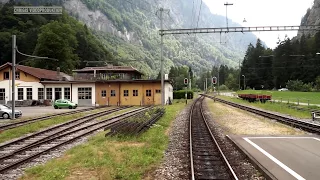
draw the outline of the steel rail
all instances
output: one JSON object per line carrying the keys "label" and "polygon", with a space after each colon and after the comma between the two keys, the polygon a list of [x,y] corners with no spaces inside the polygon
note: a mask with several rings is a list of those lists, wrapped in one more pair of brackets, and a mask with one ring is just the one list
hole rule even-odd
{"label": "steel rail", "polygon": [[[73,128],[93,120],[96,118],[107,115],[114,112],[128,108],[129,107],[119,107],[121,108],[116,108],[105,111],[92,114],[66,122],[58,125],[29,135],[15,140],[1,145],[0,148],[0,149],[4,149],[11,146],[12,145],[22,143],[25,141],[38,136],[43,136],[45,137],[43,137],[34,142],[28,144],[22,147],[21,148],[37,143],[46,139],[48,135],[45,136],[44,136],[46,132],[47,133],[51,131],[58,130],[52,135],[49,136],[52,137],[56,134],[59,134],[67,131]],[[14,153],[14,151],[2,156],[0,156],[0,160],[1,160],[6,157],[12,153]],[[65,126],[70,125],[71,123],[71,126],[64,128]],[[64,129],[59,130],[59,128],[63,128]],[[76,123],[74,124],[72,126],[72,123]]]}
{"label": "steel rail", "polygon": [[0,126],[0,131],[1,131],[18,127],[35,122],[36,122],[49,119],[54,117],[68,115],[75,114],[81,112],[91,111],[92,110],[104,108],[109,106],[98,106],[100,107],[89,108],[78,110],[68,112],[60,113],[49,115],[33,118],[25,120],[24,120],[17,122],[5,124]]}
{"label": "steel rail", "polygon": [[201,102],[200,109],[201,115],[211,136],[211,137],[215,143],[219,151],[221,156],[224,160],[224,162],[228,168],[234,180],[238,180],[238,179],[237,175],[236,175],[227,159],[219,145],[210,128],[207,122],[207,120],[203,112],[203,107]]}
{"label": "steel rail", "polygon": [[257,114],[261,116],[269,118],[294,127],[300,128],[306,131],[314,133],[320,133],[320,125],[308,122],[303,121],[296,119],[287,117],[269,112],[268,112],[258,109],[246,106],[228,101],[224,100],[214,97],[207,95],[201,94],[201,95],[217,101],[223,103],[227,104],[231,106],[236,107],[240,109],[245,110],[249,112]]}
{"label": "steel rail", "polygon": [[23,149],[21,149],[21,152],[25,152],[35,147],[39,147],[39,146],[48,144],[48,143],[71,134],[85,130],[90,129],[88,130],[83,133],[72,138],[64,141],[60,143],[41,151],[31,155],[23,158],[15,162],[13,162],[5,166],[0,168],[0,173],[2,173],[8,170],[18,166],[45,153],[55,149],[61,146],[69,143],[87,135],[101,129],[105,128],[118,122],[123,119],[150,108],[151,107],[142,107],[144,108],[140,108],[115,116],[90,125],[68,132],[55,137],[49,138],[47,140],[28,146]]}
{"label": "steel rail", "polygon": [[[194,160],[193,155],[194,157],[193,146],[193,140],[192,136],[197,132],[193,130],[192,121],[193,115],[193,111],[199,108],[200,114],[199,118],[201,118],[200,122],[198,123],[204,123],[205,125],[205,130],[211,135],[207,136],[209,141],[212,141],[215,146],[214,149],[215,147],[218,149],[218,153],[220,157],[220,161],[219,159],[218,162],[222,162],[225,166],[225,172],[223,171],[224,173],[229,174],[229,178],[236,180],[238,180],[238,179],[230,164],[227,159],[214,136],[208,124],[203,111],[202,104],[204,97],[199,97],[192,105],[190,111],[189,121],[189,125],[190,153],[190,157],[191,175],[191,179],[194,180],[196,179],[195,170]],[[205,133],[201,135],[201,139],[205,141],[206,133]],[[217,178],[219,177],[210,177],[210,179],[212,179]],[[200,100],[200,103],[197,107],[196,105]],[[218,169],[216,173],[221,173]],[[204,153],[210,156],[212,155],[207,154],[208,152]],[[198,131],[200,130],[202,129],[198,129]],[[198,126],[199,127],[202,125]],[[201,147],[204,148],[206,147]]]}

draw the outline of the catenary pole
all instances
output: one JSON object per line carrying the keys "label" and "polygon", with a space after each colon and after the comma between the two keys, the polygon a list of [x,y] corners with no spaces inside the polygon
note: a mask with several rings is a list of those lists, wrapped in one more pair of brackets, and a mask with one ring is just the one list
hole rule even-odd
{"label": "catenary pole", "polygon": [[16,55],[16,35],[12,35],[12,112],[11,119],[14,120],[15,118],[15,77],[16,79],[15,75],[15,71]]}
{"label": "catenary pole", "polygon": [[161,38],[161,58],[160,56],[161,63],[160,67],[161,71],[161,103],[163,107],[164,105],[165,98],[164,95],[165,95],[164,92],[164,77],[163,62],[164,64],[163,59],[163,13],[164,9],[162,8],[160,8],[160,24],[161,28],[160,32]]}

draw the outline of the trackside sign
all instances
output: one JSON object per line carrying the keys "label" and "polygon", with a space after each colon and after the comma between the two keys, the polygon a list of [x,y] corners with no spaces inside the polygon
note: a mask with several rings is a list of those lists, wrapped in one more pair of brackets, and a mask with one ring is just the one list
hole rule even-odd
{"label": "trackside sign", "polygon": [[14,14],[62,14],[62,10],[63,10],[62,6],[14,6]]}

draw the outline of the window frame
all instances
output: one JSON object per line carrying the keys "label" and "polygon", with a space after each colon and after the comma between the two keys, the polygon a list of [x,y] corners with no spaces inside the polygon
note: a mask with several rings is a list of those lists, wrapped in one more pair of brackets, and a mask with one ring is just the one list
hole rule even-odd
{"label": "window frame", "polygon": [[[24,88],[19,88],[17,89],[18,95],[17,93],[18,96],[18,100],[24,100]],[[20,94],[21,92],[22,94],[23,95]],[[23,90],[21,91],[18,90]],[[21,99],[21,97],[22,97],[22,98]]]}
{"label": "window frame", "polygon": [[136,96],[134,97],[138,96],[138,90],[133,90],[133,96]]}
{"label": "window frame", "polygon": [[160,89],[156,89],[156,94],[162,93],[161,92],[161,90]]}
{"label": "window frame", "polygon": [[126,97],[130,96],[129,95],[129,90],[124,90],[123,92],[123,96]]}
{"label": "window frame", "polygon": [[[52,88],[46,88],[46,99],[50,99],[53,100],[53,92]],[[50,97],[52,98],[48,98],[48,96]],[[49,93],[50,93],[50,94],[49,95]]]}
{"label": "window frame", "polygon": [[20,71],[16,72],[15,73],[15,79],[20,79]]}
{"label": "window frame", "polygon": [[[26,91],[27,95],[26,93],[27,97],[26,96],[27,100],[32,100],[33,98],[33,88],[27,88],[26,87]],[[31,93],[30,90],[31,89]],[[30,97],[31,95],[31,99]]]}
{"label": "window frame", "polygon": [[151,97],[152,95],[152,94],[151,90],[146,90],[146,95],[147,97]]}
{"label": "window frame", "polygon": [[[44,100],[44,88],[38,88],[38,100]],[[42,98],[41,99],[41,97],[42,97]]]}
{"label": "window frame", "polygon": [[111,98],[112,97],[116,97],[116,90],[111,90],[110,93]]}
{"label": "window frame", "polygon": [[107,95],[107,91],[105,90],[101,90],[101,97],[106,97]]}
{"label": "window frame", "polygon": [[[9,80],[10,78],[10,74],[7,70],[6,72],[3,72],[3,79],[5,80]],[[6,77],[6,73],[7,75],[9,77]]]}
{"label": "window frame", "polygon": [[68,99],[69,101],[71,98],[71,88],[69,87],[64,87],[64,97],[63,95],[64,99]]}

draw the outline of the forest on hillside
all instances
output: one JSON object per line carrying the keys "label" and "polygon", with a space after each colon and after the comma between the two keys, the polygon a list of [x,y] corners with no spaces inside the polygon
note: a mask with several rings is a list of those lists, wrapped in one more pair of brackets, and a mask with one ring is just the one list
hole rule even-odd
{"label": "forest on hillside", "polygon": [[[296,39],[285,38],[285,40],[278,42],[278,46],[274,50],[268,49],[261,45],[259,39],[254,47],[252,44],[249,45],[241,67],[241,78],[245,77],[246,88],[257,89],[269,89],[286,87],[291,90],[304,91],[320,90],[320,36],[320,31],[314,36],[307,35],[309,36],[302,35],[300,39],[296,40]],[[243,78],[240,82],[243,88]]]}
{"label": "forest on hillside", "polygon": [[[17,37],[17,46],[19,51],[26,54],[54,58],[59,60],[59,62],[37,59],[32,59],[24,63],[25,65],[29,65],[40,68],[56,70],[59,65],[62,72],[71,73],[73,69],[85,67],[90,61],[101,61],[102,63],[106,61],[114,61],[116,63],[113,56],[108,51],[104,45],[100,42],[86,26],[64,12],[63,15],[14,15],[13,6],[17,4],[13,1],[11,1],[4,5],[0,10],[0,64],[11,62],[12,52],[12,36],[14,33]],[[17,55],[17,63],[28,58],[17,54]]]}

